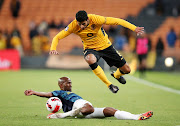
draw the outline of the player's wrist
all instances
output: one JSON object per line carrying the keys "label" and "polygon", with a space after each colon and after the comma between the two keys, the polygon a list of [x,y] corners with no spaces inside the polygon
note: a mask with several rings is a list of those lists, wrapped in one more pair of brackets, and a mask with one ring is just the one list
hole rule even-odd
{"label": "player's wrist", "polygon": [[36,91],[32,91],[32,95],[37,95],[37,92]]}
{"label": "player's wrist", "polygon": [[53,49],[54,50],[49,50],[52,51],[57,51]]}
{"label": "player's wrist", "polygon": [[133,30],[136,32],[137,32],[137,27]]}
{"label": "player's wrist", "polygon": [[56,51],[56,47],[52,47],[51,46],[50,51]]}

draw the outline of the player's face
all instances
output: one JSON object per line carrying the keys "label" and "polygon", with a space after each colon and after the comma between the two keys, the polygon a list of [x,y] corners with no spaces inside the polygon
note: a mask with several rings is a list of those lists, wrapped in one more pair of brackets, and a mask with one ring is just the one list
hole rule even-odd
{"label": "player's face", "polygon": [[64,84],[64,90],[67,91],[71,91],[72,86],[71,83],[72,83],[71,80],[67,80],[69,81],[64,82],[63,86]]}
{"label": "player's face", "polygon": [[79,22],[77,21],[78,24],[81,29],[83,30],[87,27],[89,23],[89,19],[86,20],[88,21]]}
{"label": "player's face", "polygon": [[66,80],[64,82],[58,83],[61,89],[62,90],[67,91],[71,91],[72,86],[71,82],[72,83],[70,79]]}

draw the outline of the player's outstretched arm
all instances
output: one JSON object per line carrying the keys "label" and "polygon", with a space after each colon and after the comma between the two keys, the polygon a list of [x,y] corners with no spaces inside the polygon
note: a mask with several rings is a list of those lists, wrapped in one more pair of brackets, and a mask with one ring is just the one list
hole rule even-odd
{"label": "player's outstretched arm", "polygon": [[110,25],[122,25],[122,26],[127,28],[135,32],[136,32],[137,35],[140,35],[144,33],[144,27],[137,27],[133,24],[132,24],[125,20],[118,18],[106,17],[106,21],[105,24]]}
{"label": "player's outstretched arm", "polygon": [[53,38],[52,43],[51,45],[49,54],[52,55],[58,55],[59,54],[56,50],[57,45],[58,45],[59,40],[63,39],[64,38],[71,34],[71,31],[66,31],[69,29],[65,30],[67,29],[63,30],[60,32]]}
{"label": "player's outstretched arm", "polygon": [[35,95],[41,97],[47,97],[48,98],[53,96],[51,92],[38,92],[31,90],[25,90],[24,94],[27,96]]}

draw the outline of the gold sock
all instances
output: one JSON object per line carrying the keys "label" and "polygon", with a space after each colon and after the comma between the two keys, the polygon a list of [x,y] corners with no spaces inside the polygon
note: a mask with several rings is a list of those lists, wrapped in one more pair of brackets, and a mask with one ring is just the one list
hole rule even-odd
{"label": "gold sock", "polygon": [[121,73],[119,69],[119,67],[116,71],[115,73],[114,71],[114,77],[118,79],[121,77],[119,76],[125,75]]}
{"label": "gold sock", "polygon": [[108,87],[112,84],[107,78],[102,68],[98,65],[96,69],[93,70],[94,74],[100,78],[107,86]]}

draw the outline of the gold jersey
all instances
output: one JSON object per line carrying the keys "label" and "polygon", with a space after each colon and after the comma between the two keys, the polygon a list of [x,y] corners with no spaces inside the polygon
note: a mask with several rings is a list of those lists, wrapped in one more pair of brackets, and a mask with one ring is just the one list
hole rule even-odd
{"label": "gold jersey", "polygon": [[67,27],[56,35],[53,39],[50,50],[56,50],[57,45],[60,39],[62,39],[67,36],[73,33],[81,37],[83,43],[84,49],[91,49],[98,50],[96,51],[102,50],[110,46],[111,44],[110,39],[109,41],[108,36],[102,27],[102,25],[121,25],[132,30],[133,32],[136,28],[136,26],[122,19],[110,17],[106,17],[93,14],[88,14],[89,21],[89,25],[83,30],[81,29],[77,23],[77,21],[76,19],[71,22]]}

